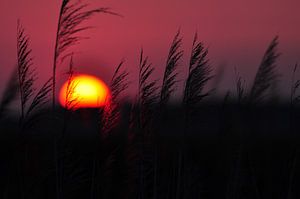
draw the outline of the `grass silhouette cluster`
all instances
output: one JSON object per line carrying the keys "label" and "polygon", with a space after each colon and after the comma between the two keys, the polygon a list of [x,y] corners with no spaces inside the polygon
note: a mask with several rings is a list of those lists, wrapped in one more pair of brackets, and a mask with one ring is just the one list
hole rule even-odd
{"label": "grass silhouette cluster", "polygon": [[[35,88],[38,75],[33,65],[32,51],[29,38],[20,22],[17,27],[17,66],[6,86],[0,104],[0,125],[2,137],[0,153],[4,160],[0,168],[1,176],[0,197],[4,199],[15,198],[27,199],[44,198],[64,199],[69,198],[128,198],[149,199],[170,198],[174,199],[219,198],[233,199],[242,198],[298,198],[300,194],[297,190],[299,149],[297,144],[299,111],[297,107],[300,97],[298,93],[300,82],[296,76],[298,65],[294,66],[291,90],[290,103],[286,105],[272,103],[272,88],[278,80],[276,62],[279,57],[278,48],[278,37],[275,37],[267,48],[250,89],[245,88],[245,82],[236,69],[236,95],[229,92],[222,98],[210,101],[214,88],[209,89],[208,84],[213,78],[213,69],[208,58],[208,50],[195,33],[189,63],[187,67],[188,74],[184,82],[183,102],[175,105],[169,102],[178,85],[178,69],[184,54],[180,29],[176,34],[170,46],[161,84],[153,75],[155,68],[141,49],[138,67],[138,88],[135,102],[125,103],[122,98],[130,85],[129,73],[125,67],[126,62],[122,61],[116,68],[110,83],[111,95],[104,108],[74,110],[78,99],[70,99],[76,85],[71,83],[74,75],[72,46],[77,44],[82,38],[79,33],[90,28],[80,24],[97,13],[119,15],[108,8],[88,9],[88,5],[76,0],[62,0],[55,44],[52,76],[39,89]],[[56,69],[66,58],[70,58],[65,108],[55,108]],[[10,118],[9,106],[19,99],[20,109],[20,119]],[[14,154],[8,156],[6,151]]]}

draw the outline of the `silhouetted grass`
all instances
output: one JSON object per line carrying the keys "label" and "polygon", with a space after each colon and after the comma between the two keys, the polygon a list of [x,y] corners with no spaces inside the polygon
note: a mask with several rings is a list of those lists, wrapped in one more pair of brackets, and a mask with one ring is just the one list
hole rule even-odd
{"label": "silhouetted grass", "polygon": [[[188,76],[186,80],[184,92],[183,102],[184,112],[184,123],[183,135],[187,133],[190,129],[191,118],[197,118],[197,114],[202,111],[198,109],[200,104],[205,97],[209,96],[210,92],[208,91],[204,91],[205,87],[210,79],[212,78],[211,73],[211,68],[207,57],[208,53],[208,49],[205,49],[204,44],[198,41],[198,37],[196,32],[194,39],[192,47],[192,51],[189,64],[188,71]],[[185,139],[183,136],[183,146],[179,146],[178,171],[177,198],[187,197],[190,194],[188,194],[190,186],[195,183],[200,183],[198,177],[192,176],[186,172],[187,168],[184,166],[183,162],[186,157]],[[183,187],[181,184],[183,181]]]}
{"label": "silhouetted grass", "polygon": [[211,93],[204,91],[204,89],[208,81],[212,78],[211,73],[211,68],[208,62],[207,53],[208,55],[208,50],[204,48],[204,45],[200,42],[197,41],[198,37],[196,33],[195,35],[192,48],[192,52],[188,71],[188,75],[185,86],[183,101],[184,107],[186,108],[185,115],[186,122],[188,123],[190,115],[195,112],[201,101]]}
{"label": "silhouetted grass", "polygon": [[254,82],[250,92],[249,98],[249,102],[253,104],[257,104],[261,102],[265,97],[267,94],[268,89],[270,89],[271,85],[275,83],[276,79],[278,76],[278,74],[276,74],[276,60],[278,59],[279,55],[277,51],[278,41],[278,37],[275,37],[272,41],[265,53],[261,63],[256,74]]}
{"label": "silhouetted grass", "polygon": [[33,66],[32,51],[29,46],[29,36],[25,34],[25,30],[22,26],[18,20],[18,27],[17,31],[18,33],[17,38],[18,72],[17,70],[19,87],[21,109],[20,124],[24,127],[29,124],[34,122],[36,118],[34,113],[43,107],[48,102],[49,98],[49,94],[51,90],[52,86],[51,82],[52,78],[45,82],[43,86],[39,89],[37,93],[36,92],[35,83],[37,79],[37,73],[34,71],[36,70]]}
{"label": "silhouetted grass", "polygon": [[22,122],[24,118],[26,109],[26,106],[30,98],[34,93],[35,89],[33,84],[36,79],[36,75],[34,71],[36,69],[32,68],[33,64],[31,54],[32,51],[29,46],[29,39],[25,32],[24,28],[21,25],[19,21],[18,23],[18,27],[17,44],[18,66],[19,91],[20,92],[21,104],[21,116],[20,121]]}
{"label": "silhouetted grass", "polygon": [[112,78],[110,86],[110,98],[106,100],[107,102],[105,105],[103,112],[102,121],[101,126],[102,124],[102,129],[101,133],[105,134],[104,135],[104,136],[111,132],[118,124],[120,121],[120,115],[121,101],[120,96],[128,87],[129,82],[128,81],[128,74],[129,74],[126,70],[122,70],[122,67],[124,63],[124,61],[122,61],[118,66],[115,71]]}
{"label": "silhouetted grass", "polygon": [[161,87],[160,98],[160,105],[161,107],[166,105],[167,104],[172,93],[174,92],[176,80],[178,74],[177,69],[179,60],[181,59],[183,55],[183,51],[180,49],[182,44],[182,39],[180,36],[180,30],[179,30],[176,35],[171,45],[168,56],[163,78],[163,82]]}
{"label": "silhouetted grass", "polygon": [[[7,108],[13,101],[19,90],[21,107],[20,128],[16,126],[16,133],[7,130],[6,125],[11,125],[5,120],[8,124],[1,123],[1,130],[8,131],[2,136],[14,136],[21,132],[23,137],[17,136],[17,144],[10,146],[3,141],[4,150],[0,149],[1,156],[6,147],[16,154],[13,159],[5,156],[8,163],[0,164],[0,172],[8,171],[0,181],[6,183],[0,196],[4,198],[48,198],[137,198],[142,199],[177,198],[224,198],[228,199],[245,198],[297,198],[298,152],[297,140],[299,104],[298,90],[300,83],[296,75],[298,65],[294,66],[288,111],[277,104],[262,106],[271,95],[271,91],[277,80],[278,74],[276,63],[279,56],[278,49],[278,37],[274,38],[266,50],[249,92],[245,86],[245,82],[235,68],[236,102],[230,91],[222,98],[222,107],[218,106],[219,101],[204,101],[211,93],[208,83],[213,77],[207,49],[196,34],[193,41],[187,77],[184,82],[183,101],[178,105],[172,105],[170,101],[179,83],[178,79],[179,67],[185,67],[181,61],[184,54],[181,33],[177,32],[170,46],[162,78],[162,84],[158,85],[158,78],[153,77],[155,68],[142,49],[139,56],[138,69],[138,89],[135,102],[127,104],[122,101],[122,97],[129,86],[129,74],[122,61],[115,70],[110,83],[110,96],[105,106],[97,110],[76,109],[81,98],[74,98],[74,90],[77,85],[73,82],[74,72],[73,53],[69,50],[83,38],[78,34],[90,28],[81,24],[98,12],[116,15],[108,8],[90,9],[81,1],[63,0],[59,16],[52,75],[38,90],[34,85],[38,76],[33,66],[32,51],[29,44],[29,37],[19,22],[17,32],[17,70],[10,79],[4,92],[0,107],[0,116],[6,114]],[[56,83],[56,67],[67,58],[70,58],[65,103],[63,110],[54,110]],[[280,136],[286,136],[287,129],[292,132],[293,144],[280,144],[280,151],[273,147],[271,141],[262,139],[269,133],[276,134],[280,130]],[[52,90],[53,109],[48,111],[47,104]],[[271,184],[282,192],[277,196],[270,191]],[[38,171],[44,173],[35,179],[29,176]],[[54,139],[54,149],[45,144]],[[41,117],[41,114],[49,114],[55,117]],[[285,185],[280,189],[279,180]],[[38,139],[39,135],[48,139]],[[285,170],[280,174],[277,169]],[[39,161],[47,165],[40,166]],[[282,176],[276,179],[275,174]],[[43,153],[36,149],[44,149]],[[53,134],[53,138],[46,137]],[[268,143],[261,143],[260,139]],[[40,152],[36,158],[34,154]]]}

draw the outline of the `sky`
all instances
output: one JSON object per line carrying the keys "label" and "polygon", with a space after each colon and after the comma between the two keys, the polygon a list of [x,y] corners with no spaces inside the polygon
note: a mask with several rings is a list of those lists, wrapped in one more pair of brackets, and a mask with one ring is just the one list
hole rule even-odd
{"label": "sky", "polygon": [[[75,53],[74,59],[76,72],[95,75],[108,84],[115,68],[122,59],[126,60],[126,66],[130,73],[131,82],[137,82],[139,51],[143,47],[145,53],[156,68],[155,77],[160,81],[162,75],[171,41],[180,27],[183,38],[183,48],[185,55],[179,66],[180,77],[176,96],[180,96],[186,75],[188,59],[194,34],[198,32],[199,39],[208,47],[210,62],[215,74],[223,70],[223,76],[218,87],[220,93],[230,90],[234,91],[234,67],[245,78],[247,88],[251,87],[252,82],[264,52],[270,42],[275,36],[279,35],[279,49],[281,56],[278,62],[278,70],[281,74],[280,93],[285,96],[289,94],[291,74],[294,65],[300,58],[300,0],[294,0],[170,0],[154,0],[150,1],[140,0],[83,0],[90,4],[90,8],[103,7],[110,7],[114,11],[124,16],[122,17],[100,14],[92,18],[85,24],[94,26],[94,28],[83,33],[80,35],[91,37],[72,49]],[[0,46],[0,93],[16,63],[16,33],[17,19],[20,19],[30,37],[34,60],[34,64],[39,74],[38,85],[50,77],[53,61],[54,43],[61,0],[0,0],[0,25],[1,29]],[[59,65],[58,74],[59,86],[66,80],[67,63]],[[129,90],[129,95],[134,95],[136,88],[133,83]]]}

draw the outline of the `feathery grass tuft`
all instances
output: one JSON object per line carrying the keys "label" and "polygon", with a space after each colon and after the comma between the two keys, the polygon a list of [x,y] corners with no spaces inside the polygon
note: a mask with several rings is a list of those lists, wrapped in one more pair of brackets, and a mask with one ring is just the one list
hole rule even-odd
{"label": "feathery grass tuft", "polygon": [[208,81],[212,78],[211,73],[211,69],[207,59],[208,50],[204,48],[204,47],[203,43],[199,42],[198,43],[198,38],[197,33],[196,33],[194,38],[192,52],[190,60],[189,68],[189,72],[185,87],[184,94],[183,103],[187,110],[187,114],[189,114],[195,110],[201,100],[209,95],[209,92],[203,92],[204,88]]}
{"label": "feathery grass tuft", "polygon": [[20,21],[18,21],[17,30],[17,50],[18,66],[18,70],[19,88],[21,100],[21,117],[20,121],[22,121],[25,115],[25,110],[28,102],[30,98],[34,93],[35,89],[33,86],[34,82],[36,79],[35,69],[32,68],[33,64],[31,55],[32,51],[29,46],[29,37],[25,34],[25,30],[24,29],[20,23]]}
{"label": "feathery grass tuft", "polygon": [[97,13],[105,13],[114,15],[118,15],[110,10],[110,8],[106,8],[88,9],[88,4],[84,4],[79,0],[63,0],[60,11],[57,30],[55,48],[54,54],[53,71],[53,79],[52,104],[54,109],[55,103],[56,76],[56,70],[59,60],[62,62],[68,57],[73,54],[67,52],[69,48],[79,43],[81,40],[87,37],[82,37],[77,34],[81,33],[81,32],[91,28],[90,26],[81,26],[82,23]]}
{"label": "feathery grass tuft", "polygon": [[158,97],[157,93],[158,87],[156,86],[157,82],[157,81],[153,80],[149,80],[150,76],[153,74],[154,68],[151,63],[149,65],[148,61],[148,57],[143,58],[143,50],[142,48],[140,56],[139,69],[139,95],[140,117],[140,126],[142,130],[146,130],[153,119],[153,115],[154,107],[158,99]]}
{"label": "feathery grass tuft", "polygon": [[147,125],[153,118],[153,110],[158,98],[157,91],[158,89],[156,85],[157,82],[154,80],[150,80],[149,82],[149,79],[152,74],[154,70],[154,68],[151,63],[149,65],[148,61],[148,57],[143,58],[143,49],[141,50],[139,68],[140,68],[139,73],[139,103],[141,111],[140,112],[140,116],[141,128],[145,130],[146,127],[147,129]]}
{"label": "feathery grass tuft", "polygon": [[111,93],[110,99],[108,99],[105,105],[104,110],[104,114],[102,118],[102,132],[105,136],[106,135],[118,124],[120,117],[120,113],[119,108],[120,110],[119,98],[123,91],[124,92],[128,87],[129,83],[127,79],[129,74],[126,70],[121,70],[122,67],[124,63],[124,61],[122,61],[118,66],[115,71],[112,78],[110,87]]}
{"label": "feathery grass tuft", "polygon": [[278,40],[278,36],[276,36],[272,41],[264,55],[264,56],[256,74],[256,75],[252,88],[250,92],[249,100],[250,104],[256,104],[262,101],[265,97],[267,93],[266,93],[274,82],[276,81],[277,76],[276,71],[276,67],[275,63],[280,54],[277,52]]}
{"label": "feathery grass tuft", "polygon": [[[18,71],[17,71],[19,83],[19,89],[21,100],[21,116],[20,121],[24,127],[30,123],[34,123],[34,119],[29,117],[33,115],[31,114],[45,105],[48,101],[52,86],[52,78],[45,82],[39,91],[35,94],[35,90],[34,84],[37,78],[37,75],[33,66],[33,60],[31,55],[32,51],[29,46],[29,37],[25,34],[25,30],[22,26],[18,20],[18,25],[17,30],[18,34],[17,37],[17,44],[18,66]],[[29,103],[32,96],[33,100]],[[37,114],[36,119],[39,117]]]}
{"label": "feathery grass tuft", "polygon": [[163,82],[160,95],[160,103],[162,106],[166,105],[169,100],[170,97],[175,88],[176,78],[178,74],[176,71],[178,64],[179,60],[182,58],[183,54],[183,50],[180,50],[182,43],[182,39],[180,36],[180,29],[175,36],[171,45],[168,56],[165,70],[163,80]]}

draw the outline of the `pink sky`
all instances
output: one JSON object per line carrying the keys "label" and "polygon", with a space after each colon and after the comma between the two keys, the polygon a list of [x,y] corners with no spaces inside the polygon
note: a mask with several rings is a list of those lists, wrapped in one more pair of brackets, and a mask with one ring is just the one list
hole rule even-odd
{"label": "pink sky", "polygon": [[[283,75],[281,85],[283,93],[287,94],[290,78],[291,68],[300,58],[300,16],[299,12],[300,0],[209,0],[205,1],[199,0],[154,0],[150,1],[138,0],[86,0],[93,7],[102,6],[111,8],[125,17],[123,18],[100,14],[90,20],[88,24],[97,27],[82,34],[92,38],[83,41],[73,49],[79,53],[74,57],[76,68],[79,72],[95,75],[107,82],[110,80],[113,70],[123,57],[127,60],[126,65],[131,72],[131,80],[135,82],[139,51],[142,46],[157,70],[157,75],[161,75],[170,44],[179,26],[184,37],[184,44],[185,56],[179,68],[182,80],[185,76],[193,35],[197,29],[199,37],[209,48],[209,56],[213,67],[216,71],[220,65],[225,65],[225,76],[222,82],[221,90],[234,89],[233,75],[235,66],[245,78],[249,87],[264,52],[271,39],[276,35],[280,35],[280,51],[282,55],[278,63],[279,70]],[[2,28],[0,40],[0,66],[1,70],[0,77],[1,81],[0,90],[1,91],[10,71],[16,63],[16,22],[19,17],[31,38],[31,46],[33,50],[34,62],[40,75],[40,82],[50,77],[57,19],[61,0],[1,0],[0,7],[0,24]],[[59,67],[60,74],[67,70],[65,64]],[[133,85],[129,92],[134,93],[135,88]],[[65,77],[59,74],[62,83]]]}

